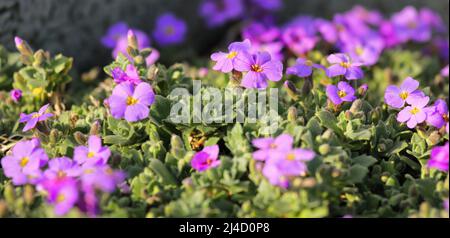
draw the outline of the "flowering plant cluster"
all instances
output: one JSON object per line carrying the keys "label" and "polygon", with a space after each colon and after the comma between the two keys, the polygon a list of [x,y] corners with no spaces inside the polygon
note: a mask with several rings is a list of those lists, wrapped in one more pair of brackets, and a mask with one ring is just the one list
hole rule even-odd
{"label": "flowering plant cluster", "polygon": [[[210,57],[169,66],[158,63],[159,53],[151,42],[162,52],[183,43],[189,32],[189,26],[173,13],[163,13],[156,20],[152,33],[148,34],[123,22],[114,24],[100,41],[111,53],[115,60],[104,67],[105,78],[95,70],[79,75],[69,73],[73,59],[59,55],[52,57],[42,50],[34,52],[27,42],[18,37],[14,41],[19,53],[6,52],[0,47],[0,122],[0,217],[261,217],[448,217],[449,170],[448,53],[448,36],[442,19],[430,9],[418,9],[409,6],[389,16],[357,6],[330,19],[302,15],[280,25],[272,13],[283,6],[282,0],[204,0],[199,9],[209,28],[237,25],[230,29],[230,42],[209,51]],[[176,120],[179,111],[186,120]]]}

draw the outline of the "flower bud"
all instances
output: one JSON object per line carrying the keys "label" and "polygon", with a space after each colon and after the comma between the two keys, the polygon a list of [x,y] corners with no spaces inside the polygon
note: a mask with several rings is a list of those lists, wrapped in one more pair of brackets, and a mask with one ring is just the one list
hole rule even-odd
{"label": "flower bud", "polygon": [[283,85],[288,94],[291,98],[291,99],[296,100],[298,100],[298,97],[299,93],[297,89],[294,84],[289,81],[285,81],[285,83]]}
{"label": "flower bud", "polygon": [[2,218],[6,217],[8,210],[8,208],[6,202],[4,200],[0,200],[0,218]]}
{"label": "flower bud", "polygon": [[325,155],[329,153],[331,149],[329,144],[321,144],[323,145],[319,146],[319,152],[321,155]]}
{"label": "flower bud", "polygon": [[17,49],[22,55],[26,57],[30,57],[33,56],[33,51],[26,41],[22,40],[20,37],[16,36],[14,40],[15,40],[15,45]]}
{"label": "flower bud", "polygon": [[297,118],[298,111],[296,107],[292,106],[290,108],[289,106],[287,117],[288,121],[293,122],[295,122]]}
{"label": "flower bud", "polygon": [[358,93],[360,96],[364,96],[368,89],[368,85],[366,84],[361,85],[358,89]]}
{"label": "flower bud", "polygon": [[34,189],[31,185],[27,185],[24,187],[24,191],[23,194],[24,200],[27,205],[31,205],[33,203],[34,199]]}
{"label": "flower bud", "polygon": [[361,111],[363,103],[364,102],[360,99],[356,99],[352,104],[351,109],[350,107],[350,112],[352,112],[353,114],[357,114],[356,113]]}
{"label": "flower bud", "polygon": [[175,135],[172,135],[171,140],[171,148],[170,152],[173,153],[171,154],[178,158],[182,158],[185,153],[185,150],[184,145],[182,140],[179,136]]}
{"label": "flower bud", "polygon": [[45,58],[45,52],[42,50],[38,50],[34,55],[34,59],[33,66],[37,67],[41,66]]}
{"label": "flower bud", "polygon": [[6,184],[4,188],[4,195],[5,199],[8,204],[13,204],[15,202],[16,198],[14,187],[14,186],[10,184]]}
{"label": "flower bud", "polygon": [[307,77],[304,82],[302,89],[302,94],[304,95],[308,95],[311,91],[313,88],[313,82],[312,77]]}
{"label": "flower bud", "polygon": [[58,142],[59,140],[59,131],[56,129],[51,129],[50,133],[49,138],[50,143],[54,144]]}
{"label": "flower bud", "polygon": [[132,48],[137,50],[138,49],[138,45],[137,38],[133,30],[129,30],[127,34],[128,46]]}
{"label": "flower bud", "polygon": [[90,130],[89,134],[92,135],[99,135],[101,127],[100,123],[97,119],[96,121],[94,121],[90,128]]}
{"label": "flower bud", "polygon": [[18,103],[20,100],[22,96],[22,91],[19,89],[15,89],[11,90],[10,94],[10,98],[15,102]]}
{"label": "flower bud", "polygon": [[87,139],[86,135],[85,135],[82,133],[78,131],[76,131],[73,135],[75,140],[78,144],[83,145],[86,143]]}
{"label": "flower bud", "polygon": [[231,76],[231,81],[230,79],[229,85],[232,87],[239,87],[241,83],[242,77],[242,72],[241,72],[234,70],[233,69]]}

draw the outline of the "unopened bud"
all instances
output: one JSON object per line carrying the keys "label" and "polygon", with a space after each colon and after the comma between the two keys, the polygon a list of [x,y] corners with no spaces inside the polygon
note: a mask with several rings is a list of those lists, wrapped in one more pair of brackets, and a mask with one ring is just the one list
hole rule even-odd
{"label": "unopened bud", "polygon": [[136,36],[133,30],[129,30],[127,34],[128,46],[132,48],[137,50],[138,48],[138,44]]}
{"label": "unopened bud", "polygon": [[364,102],[360,99],[356,99],[352,104],[351,108],[350,109],[350,113],[351,111],[354,115],[355,114],[360,111],[361,111],[363,103]]}
{"label": "unopened bud", "polygon": [[293,100],[297,100],[298,98],[299,93],[297,89],[293,83],[289,81],[285,81],[285,83],[283,85],[288,94]]}
{"label": "unopened bud", "polygon": [[234,70],[233,70],[231,75],[231,79],[229,83],[231,87],[239,87],[241,83],[242,77],[242,72],[241,72]]}
{"label": "unopened bud", "polygon": [[45,52],[42,50],[38,50],[34,55],[34,59],[33,66],[37,67],[41,66],[45,58]]}
{"label": "unopened bud", "polygon": [[287,117],[288,121],[293,122],[295,122],[297,120],[297,116],[298,112],[297,108],[293,106],[291,106],[290,108],[289,106]]}
{"label": "unopened bud", "polygon": [[56,129],[51,129],[50,133],[49,138],[50,143],[54,144],[58,142],[59,140],[59,131]]}
{"label": "unopened bud", "polygon": [[27,205],[31,205],[33,203],[34,199],[34,189],[31,185],[27,185],[24,187],[24,191],[23,194],[24,200]]}
{"label": "unopened bud", "polygon": [[89,134],[92,135],[98,135],[100,132],[101,126],[99,121],[97,120],[95,121],[94,121],[90,128],[90,130]]}
{"label": "unopened bud", "polygon": [[2,218],[6,217],[8,210],[8,208],[6,202],[4,200],[0,200],[0,218]]}
{"label": "unopened bud", "polygon": [[75,139],[75,140],[78,144],[83,145],[86,143],[87,139],[86,135],[85,135],[82,133],[78,131],[77,131],[73,134]]}
{"label": "unopened bud", "polygon": [[21,38],[16,36],[14,40],[15,41],[15,45],[18,51],[24,56],[29,57],[33,56],[33,51],[26,41],[22,40]]}
{"label": "unopened bud", "polygon": [[8,204],[13,204],[15,202],[16,198],[14,187],[14,186],[10,184],[6,184],[4,188],[4,195],[5,199]]}
{"label": "unopened bud", "polygon": [[182,139],[178,136],[176,135],[172,135],[171,140],[171,149],[170,151],[174,156],[178,158],[182,158],[185,152],[185,151]]}
{"label": "unopened bud", "polygon": [[358,93],[360,96],[364,96],[368,89],[368,85],[366,84],[361,85],[358,89]]}
{"label": "unopened bud", "polygon": [[331,148],[330,149],[330,145],[328,144],[324,144],[319,147],[319,152],[321,155],[325,155],[329,153]]}

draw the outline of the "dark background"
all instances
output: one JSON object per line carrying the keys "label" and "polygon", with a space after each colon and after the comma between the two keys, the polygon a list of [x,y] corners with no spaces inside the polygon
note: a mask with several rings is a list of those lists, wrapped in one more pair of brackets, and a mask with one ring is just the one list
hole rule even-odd
{"label": "dark background", "polygon": [[[110,50],[101,46],[99,40],[109,26],[120,20],[127,22],[131,27],[139,28],[148,33],[152,31],[155,18],[164,11],[172,11],[188,22],[189,30],[188,40],[184,45],[174,48],[162,52],[162,62],[170,63],[184,59],[193,59],[198,56],[209,54],[212,48],[224,41],[230,25],[214,30],[207,30],[202,20],[197,13],[200,0],[0,0],[0,44],[4,45],[9,49],[13,49],[13,36],[18,35],[28,41],[35,49],[41,48],[55,52],[61,52],[66,55],[74,57],[76,67],[81,71],[86,70],[94,66],[102,66],[111,61]],[[285,0],[284,8],[276,14],[281,23],[298,14],[309,14],[322,17],[329,18],[335,13],[347,10],[356,4],[363,5],[371,9],[377,9],[386,15],[400,10],[407,5],[413,5],[417,7],[426,6],[440,13],[448,26],[449,2],[446,0],[366,0],[362,1],[352,0]]]}

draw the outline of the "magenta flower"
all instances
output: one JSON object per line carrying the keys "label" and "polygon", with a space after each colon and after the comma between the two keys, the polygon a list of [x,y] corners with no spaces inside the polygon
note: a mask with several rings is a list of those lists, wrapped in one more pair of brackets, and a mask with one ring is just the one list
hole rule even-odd
{"label": "magenta flower", "polygon": [[304,58],[298,58],[295,65],[291,67],[287,68],[286,74],[290,74],[295,75],[299,77],[307,77],[311,75],[313,71],[313,68],[325,70],[325,69],[326,68],[319,64],[316,64]]}
{"label": "magenta flower", "polygon": [[257,44],[270,43],[275,41],[279,39],[281,33],[279,28],[273,24],[269,24],[264,22],[254,21],[242,28],[242,38],[245,39],[249,39],[253,44]]}
{"label": "magenta flower", "polygon": [[61,179],[67,177],[77,177],[81,174],[81,170],[79,166],[76,162],[69,158],[65,157],[59,157],[61,158],[56,158],[49,160],[48,164],[48,168],[44,173],[45,177],[48,179]]}
{"label": "magenta flower", "polygon": [[449,168],[449,142],[445,142],[447,143],[443,146],[438,146],[434,147],[431,151],[430,160],[429,160],[427,165],[428,167],[437,169],[446,172],[448,172]]}
{"label": "magenta flower", "polygon": [[158,43],[160,45],[165,46],[178,44],[184,42],[185,36],[187,29],[186,23],[171,13],[166,13],[160,16],[159,16],[156,23],[156,27],[153,33],[154,38]]}
{"label": "magenta flower", "polygon": [[258,150],[253,153],[253,158],[256,160],[260,161],[264,161],[268,160],[270,152],[274,150],[287,151],[292,149],[293,143],[293,137],[288,134],[283,134],[275,138],[270,137],[268,138],[258,138],[253,140],[252,143],[254,147],[258,149]]}
{"label": "magenta flower", "polygon": [[386,88],[384,99],[386,104],[394,108],[402,108],[406,103],[410,104],[417,98],[421,98],[425,96],[422,91],[418,90],[419,82],[410,77],[405,79],[400,87],[395,86],[391,85]]}
{"label": "magenta flower", "polygon": [[338,40],[338,30],[336,26],[333,22],[327,20],[321,19],[317,19],[314,23],[318,31],[324,40],[329,43],[333,44],[337,42]]}
{"label": "magenta flower", "polygon": [[47,196],[47,202],[54,206],[54,213],[59,216],[63,215],[70,211],[74,207],[78,200],[78,189],[76,179],[68,177],[63,178],[49,179],[43,181],[39,186],[46,192]]}
{"label": "magenta flower", "polygon": [[232,71],[233,70],[236,63],[236,59],[237,57],[240,53],[249,51],[251,47],[251,44],[249,40],[245,40],[242,42],[235,42],[229,45],[228,49],[229,51],[228,53],[220,52],[215,53],[211,55],[211,59],[216,62],[215,66],[212,68],[215,70],[220,71],[224,73],[228,73]]}
{"label": "magenta flower", "polygon": [[355,92],[355,91],[351,85],[344,81],[340,81],[337,86],[333,85],[328,85],[326,89],[326,93],[331,102],[336,105],[339,105],[344,102],[351,102],[355,100],[356,99]]}
{"label": "magenta flower", "polygon": [[114,191],[117,187],[117,186],[123,182],[126,176],[124,172],[114,170],[107,165],[96,165],[84,164],[82,167],[82,173],[81,177],[82,187],[84,191],[89,191],[97,189],[106,192],[110,193]]}
{"label": "magenta flower", "polygon": [[127,34],[128,29],[129,29],[127,24],[123,22],[119,22],[115,24],[111,26],[110,26],[105,36],[102,37],[101,42],[105,47],[110,48],[115,48],[115,47],[118,42],[120,38]]}
{"label": "magenta flower", "polygon": [[205,147],[194,155],[191,161],[191,167],[200,172],[219,166],[221,162],[222,161],[218,160],[219,154],[219,147],[216,145],[212,145],[214,146],[209,146]]}
{"label": "magenta flower", "polygon": [[116,86],[108,100],[112,116],[117,119],[125,118],[127,121],[132,122],[138,121],[147,118],[149,114],[149,106],[153,104],[155,97],[153,90],[150,84],[144,82],[139,84],[135,88],[132,83],[125,82]]}
{"label": "magenta flower", "polygon": [[421,123],[425,121],[427,117],[426,111],[428,110],[424,107],[426,107],[429,101],[429,97],[424,97],[420,98],[414,98],[411,102],[411,106],[406,106],[402,111],[401,110],[397,116],[397,121],[398,121],[402,123],[407,122],[407,126],[412,129],[412,128],[416,127],[416,125]]}
{"label": "magenta flower", "polygon": [[119,84],[123,82],[129,82],[135,85],[137,85],[143,81],[141,80],[137,69],[134,65],[131,64],[127,65],[125,72],[121,68],[117,67],[113,69],[111,73],[114,80],[117,84]]}
{"label": "magenta flower", "polygon": [[448,65],[442,69],[440,73],[441,73],[441,76],[445,77],[449,77],[449,65]]}
{"label": "magenta flower", "polygon": [[18,102],[19,102],[22,96],[22,91],[19,89],[14,89],[10,91],[10,96],[13,101],[17,103]]}
{"label": "magenta flower", "polygon": [[276,41],[275,42],[258,44],[252,44],[252,49],[251,47],[250,52],[251,54],[255,54],[259,52],[266,52],[270,54],[272,60],[281,61],[284,59],[284,55],[283,51],[284,45],[282,42]]}
{"label": "magenta flower", "polygon": [[263,89],[267,87],[267,79],[273,81],[277,81],[281,80],[283,71],[283,66],[280,61],[272,60],[270,54],[266,52],[263,52],[252,55],[251,53],[243,52],[238,55],[234,66],[237,71],[243,72],[247,72],[243,78],[241,85],[247,88],[254,88]]}
{"label": "magenta flower", "polygon": [[241,17],[243,13],[244,7],[242,0],[204,0],[200,6],[199,14],[205,19],[205,23],[210,27],[215,27],[223,25],[229,21],[237,19]]}
{"label": "magenta flower", "polygon": [[351,62],[349,56],[341,53],[337,53],[339,54],[332,54],[327,57],[327,61],[332,65],[326,70],[327,76],[331,78],[337,76],[344,75],[347,80],[355,80],[360,79],[364,77],[364,73],[360,67],[363,63],[359,63]]}
{"label": "magenta flower", "polygon": [[46,104],[40,108],[38,112],[34,112],[30,114],[26,114],[22,113],[21,112],[19,122],[23,123],[26,122],[26,124],[24,128],[23,127],[23,132],[27,131],[31,129],[35,128],[38,122],[47,120],[49,118],[53,116],[53,114],[51,113],[46,113],[47,108],[48,110],[49,104]]}
{"label": "magenta flower", "polygon": [[447,125],[449,121],[449,114],[448,107],[445,101],[441,99],[439,99],[435,102],[434,106],[430,107],[427,111],[427,119],[426,119],[429,124],[439,129]]}
{"label": "magenta flower", "polygon": [[303,55],[312,50],[315,46],[318,41],[318,39],[316,36],[312,36],[308,34],[307,33],[304,28],[303,28],[296,26],[290,26],[285,29],[282,34],[282,39],[285,44],[291,51],[297,55]]}
{"label": "magenta flower", "polygon": [[80,165],[85,163],[93,165],[102,165],[106,164],[111,154],[111,152],[108,147],[102,145],[101,138],[95,135],[90,135],[88,141],[88,146],[79,146],[75,148],[74,153],[74,160]]}
{"label": "magenta flower", "polygon": [[34,184],[39,181],[42,175],[40,168],[44,166],[47,162],[48,158],[45,152],[41,147],[38,139],[31,139],[33,140],[21,141],[19,142],[13,147],[11,155],[8,155],[2,158],[1,163],[3,170],[5,176],[12,179],[13,185],[21,185],[29,183]]}
{"label": "magenta flower", "polygon": [[15,36],[14,39],[14,41],[16,48],[20,48],[20,45],[24,42],[23,39],[17,36]]}
{"label": "magenta flower", "polygon": [[358,42],[351,42],[344,44],[343,51],[347,53],[354,61],[363,63],[364,65],[369,66],[374,65],[378,60],[382,51],[383,47],[383,43],[379,44],[377,40],[373,40],[363,44],[364,43]]}
{"label": "magenta flower", "polygon": [[420,17],[419,13],[415,8],[411,6],[407,6],[401,11],[393,15],[391,19],[396,35],[401,42],[406,42],[410,40],[420,42],[424,42],[428,41],[431,37],[431,29],[427,22],[423,21]]}
{"label": "magenta flower", "polygon": [[264,176],[268,179],[271,184],[282,187],[287,188],[289,184],[288,182],[289,177],[304,175],[307,171],[307,167],[305,162],[312,160],[315,156],[315,153],[313,151],[305,149],[292,149],[287,151],[275,150],[270,151],[270,159],[266,162],[262,172]]}

